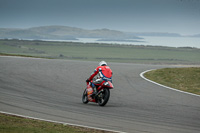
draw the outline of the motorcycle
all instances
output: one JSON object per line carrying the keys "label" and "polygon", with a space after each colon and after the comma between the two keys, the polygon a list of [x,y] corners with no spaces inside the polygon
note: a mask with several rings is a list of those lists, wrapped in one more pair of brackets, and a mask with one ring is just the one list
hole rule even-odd
{"label": "motorcycle", "polygon": [[99,106],[103,106],[106,105],[109,99],[110,95],[110,89],[113,89],[114,88],[112,83],[110,81],[102,82],[100,85],[96,86],[97,90],[97,92],[94,96],[93,92],[93,88],[91,87],[92,81],[90,82],[86,82],[87,84],[87,86],[83,93],[82,97],[82,101],[84,104],[88,104],[86,103],[91,102],[98,103]]}

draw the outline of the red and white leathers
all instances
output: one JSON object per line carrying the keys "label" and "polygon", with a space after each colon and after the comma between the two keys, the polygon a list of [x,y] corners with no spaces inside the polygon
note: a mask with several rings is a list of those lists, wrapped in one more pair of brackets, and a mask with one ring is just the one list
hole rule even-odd
{"label": "red and white leathers", "polygon": [[[95,70],[93,74],[92,74],[88,80],[91,81],[98,73],[99,75],[99,76],[102,81],[100,84],[104,83],[104,82],[108,81],[112,82],[112,73],[113,75],[112,71],[109,66],[103,65],[105,66],[98,66]],[[92,82],[96,85],[98,85],[94,83],[96,82]]]}

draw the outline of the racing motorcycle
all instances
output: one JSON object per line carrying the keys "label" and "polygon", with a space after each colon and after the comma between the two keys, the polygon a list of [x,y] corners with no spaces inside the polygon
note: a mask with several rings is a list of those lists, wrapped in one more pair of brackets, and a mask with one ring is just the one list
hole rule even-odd
{"label": "racing motorcycle", "polygon": [[109,99],[110,95],[110,89],[113,89],[114,88],[112,83],[109,81],[103,82],[98,86],[96,86],[97,90],[97,92],[94,96],[93,92],[93,88],[91,87],[92,81],[90,82],[86,82],[87,84],[87,86],[83,93],[82,97],[82,101],[84,104],[88,104],[86,103],[91,102],[98,103],[99,106],[103,106],[106,105]]}

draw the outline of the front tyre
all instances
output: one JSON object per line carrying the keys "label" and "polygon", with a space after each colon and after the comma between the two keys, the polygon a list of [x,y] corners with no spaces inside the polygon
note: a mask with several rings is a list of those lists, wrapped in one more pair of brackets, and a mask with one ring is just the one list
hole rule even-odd
{"label": "front tyre", "polygon": [[85,105],[86,104],[89,102],[88,99],[87,93],[87,89],[85,89],[82,96],[82,101]]}
{"label": "front tyre", "polygon": [[106,88],[100,93],[99,94],[97,97],[98,101],[98,105],[100,106],[104,106],[108,101],[110,96],[110,90]]}

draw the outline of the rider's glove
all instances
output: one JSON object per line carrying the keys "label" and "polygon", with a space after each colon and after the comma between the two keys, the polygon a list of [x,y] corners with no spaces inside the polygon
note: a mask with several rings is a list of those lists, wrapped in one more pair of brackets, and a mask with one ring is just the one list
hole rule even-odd
{"label": "rider's glove", "polygon": [[87,78],[86,82],[90,82],[89,78],[88,80]]}

